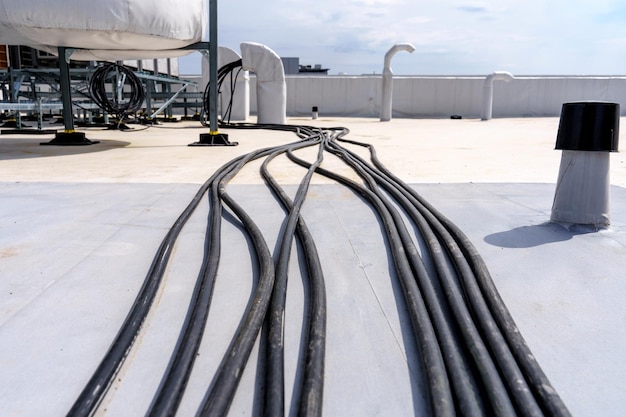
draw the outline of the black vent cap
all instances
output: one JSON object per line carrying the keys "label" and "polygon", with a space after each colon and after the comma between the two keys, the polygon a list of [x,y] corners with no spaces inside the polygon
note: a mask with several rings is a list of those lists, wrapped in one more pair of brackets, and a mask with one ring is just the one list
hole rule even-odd
{"label": "black vent cap", "polygon": [[575,102],[563,104],[555,149],[566,150],[593,151],[604,151],[609,152],[618,150],[620,110],[619,104],[604,102]]}

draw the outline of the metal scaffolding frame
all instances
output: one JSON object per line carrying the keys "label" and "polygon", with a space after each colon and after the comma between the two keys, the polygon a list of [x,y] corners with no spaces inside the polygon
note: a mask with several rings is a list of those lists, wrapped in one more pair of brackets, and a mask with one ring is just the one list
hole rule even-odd
{"label": "metal scaffolding frame", "polygon": [[[55,98],[49,103],[42,103],[37,91],[36,84],[42,82],[50,83],[44,78],[37,80],[31,80],[32,97],[26,102],[19,100],[20,86],[25,79],[24,75],[37,70],[30,69],[18,70],[9,68],[5,75],[9,84],[8,91],[4,92],[0,110],[16,111],[19,117],[19,111],[40,111],[44,109],[61,109],[64,123],[64,132],[57,133],[57,137],[48,144],[79,145],[92,144],[84,139],[84,134],[75,131],[72,92],[72,76],[86,81],[89,74],[89,70],[76,70],[69,67],[70,57],[77,48],[58,47],[58,92],[53,91],[49,93]],[[146,103],[148,117],[153,118],[172,106],[185,108],[203,106],[203,92],[192,93],[185,91],[189,85],[198,85],[191,81],[168,77],[147,74],[138,69],[135,74],[149,86],[150,82],[173,83],[179,83],[183,85],[176,92],[160,93],[153,93],[150,88],[146,88],[147,92]],[[180,49],[183,50],[196,50],[207,56],[210,64],[209,85],[217,85],[217,48],[210,45],[218,45],[217,0],[209,0],[209,42],[199,42]],[[218,135],[218,93],[217,88],[210,88],[208,116],[210,135]],[[156,111],[152,112],[152,99],[161,99],[165,101]],[[45,74],[51,78],[56,78],[56,71],[52,69],[40,70],[38,74]],[[88,100],[79,106],[84,109],[94,109],[94,104]],[[177,99],[184,99],[185,103],[177,103]],[[195,100],[188,104],[187,99]]]}

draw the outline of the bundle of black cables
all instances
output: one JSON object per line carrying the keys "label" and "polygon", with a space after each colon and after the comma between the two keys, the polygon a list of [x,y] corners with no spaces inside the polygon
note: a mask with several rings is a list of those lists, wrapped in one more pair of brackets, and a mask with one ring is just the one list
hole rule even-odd
{"label": "bundle of black cables", "polygon": [[[323,264],[334,260],[321,257],[302,211],[313,175],[321,175],[348,188],[370,206],[380,223],[390,269],[389,279],[397,280],[399,300],[411,326],[410,336],[416,347],[415,359],[423,370],[424,413],[416,408],[414,414],[436,417],[568,417],[572,416],[535,359],[498,292],[485,263],[467,236],[409,185],[385,167],[371,144],[346,139],[348,128],[320,128],[301,125],[239,124],[228,124],[229,128],[289,131],[298,135],[298,141],[253,150],[222,165],[201,187],[164,237],[133,305],[107,353],[70,410],[67,417],[89,417],[95,414],[115,381],[127,358],[132,358],[131,350],[162,290],[179,235],[199,205],[208,198],[209,211],[205,230],[204,255],[179,335],[145,416],[164,417],[178,415],[204,338],[221,261],[222,247],[222,222],[229,216],[237,222],[250,243],[254,288],[236,329],[230,334],[231,340],[212,378],[203,373],[205,394],[198,404],[196,417],[225,417],[237,395],[247,395],[254,404],[250,415],[321,417],[324,410],[327,328],[326,281]],[[284,215],[274,255],[252,214],[228,192],[228,183],[251,163],[261,162],[260,174],[273,195],[280,201]],[[303,258],[302,275],[307,277],[303,329],[299,340],[300,358],[286,358],[285,351],[286,306],[290,256],[295,242]],[[292,198],[268,169],[273,159],[284,156],[307,170]],[[237,392],[244,372],[256,343],[259,347],[255,392]],[[325,154],[342,160],[358,180],[322,167]],[[317,147],[317,159],[308,161],[297,155],[300,150]],[[286,360],[298,368],[292,389],[285,370]],[[345,341],[343,337],[327,344],[332,348]],[[286,402],[291,389],[293,393],[291,403]],[[229,308],[221,313],[234,314]]]}
{"label": "bundle of black cables", "polygon": [[[222,121],[226,123],[230,123],[230,118],[232,107],[236,81],[240,71],[242,71],[242,61],[241,59],[225,65],[218,69],[217,85],[218,93],[219,95],[222,91],[222,85],[229,75],[230,89],[230,93],[231,93],[229,101],[223,109],[222,107]],[[210,110],[210,91],[213,86],[210,82],[204,92],[203,101],[203,115],[201,118],[201,123],[208,128],[207,119]]]}
{"label": "bundle of black cables", "polygon": [[[112,63],[103,63],[98,66],[91,76],[89,83],[89,89],[91,97],[98,106],[106,112],[115,115],[120,123],[130,114],[139,110],[144,102],[145,96],[145,92],[141,81],[134,72],[125,66]],[[111,83],[111,88],[107,91],[107,84]],[[118,89],[121,89],[122,94],[117,94]],[[127,84],[129,88],[125,88]]]}

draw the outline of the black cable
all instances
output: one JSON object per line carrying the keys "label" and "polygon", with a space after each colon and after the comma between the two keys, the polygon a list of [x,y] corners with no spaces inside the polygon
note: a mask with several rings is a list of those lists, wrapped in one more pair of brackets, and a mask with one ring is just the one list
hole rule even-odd
{"label": "black cable", "polygon": [[[135,73],[125,66],[112,63],[103,63],[98,66],[89,79],[89,92],[94,102],[102,109],[106,112],[115,115],[118,119],[120,125],[126,117],[140,109],[145,99],[145,94],[142,82],[135,74]],[[110,93],[108,90],[106,85],[110,85]],[[127,92],[125,87],[128,86]]]}
{"label": "black cable", "polygon": [[[243,365],[252,347],[254,340],[252,336],[258,333],[262,321],[256,320],[254,327],[243,320],[237,330],[237,334],[247,331],[250,335],[245,341],[235,336],[203,400],[198,412],[198,416],[221,416],[226,412],[235,393]],[[285,152],[286,150],[314,145],[314,138],[319,134],[315,134],[305,137],[307,141],[274,148],[273,152],[267,156],[269,160],[275,155]],[[225,191],[222,191],[222,197],[228,200],[228,203],[242,220],[245,218],[247,228],[256,228],[253,221],[245,213],[228,195]],[[250,305],[257,306],[262,306],[262,311],[266,312],[269,299],[255,296]],[[293,210],[287,220],[288,224],[294,224],[299,217],[298,210]],[[284,241],[290,240],[293,233],[289,226],[284,233]],[[307,180],[304,180],[299,194],[302,202],[304,197]],[[280,363],[269,368],[275,369],[283,364]],[[236,352],[246,352],[237,357]],[[261,316],[256,315],[257,319]]]}
{"label": "black cable", "polygon": [[[216,85],[215,87],[210,81],[207,85],[203,95],[203,106],[200,120],[203,125],[209,127],[208,125],[207,118],[210,113],[210,106],[211,88],[217,88],[218,92],[218,96],[222,91],[222,86],[227,77],[230,77],[230,98],[228,104],[222,110],[222,116],[221,120],[226,124],[229,124],[231,115],[235,89],[236,85],[236,80],[242,70],[242,60],[240,59],[222,66],[218,70]],[[236,74],[232,74],[236,71]]]}
{"label": "black cable", "polygon": [[92,415],[106,393],[119,369],[129,352],[143,324],[152,305],[157,293],[175,244],[176,240],[182,229],[202,200],[213,180],[211,177],[198,191],[191,201],[169,230],[160,245],[136,299],[109,349],[96,370],[68,413],[68,417],[86,417]]}
{"label": "black cable", "polygon": [[[496,303],[499,298],[490,278],[484,275],[479,282],[483,282],[484,286],[491,287],[491,293],[486,292],[486,298],[479,293],[474,275],[469,269],[466,258],[467,253],[473,250],[474,263],[482,264],[485,271],[484,263],[467,238],[462,235],[456,226],[450,227],[457,232],[459,239],[463,244],[462,251],[447,230],[443,228],[443,223],[452,224],[428,204],[428,208],[421,209],[430,219],[430,223],[436,226],[438,234],[446,243],[447,249],[451,252],[455,252],[455,264],[460,271],[461,282],[468,293],[467,298],[474,314],[478,314],[476,322],[482,329],[483,334],[489,341],[489,345],[495,359],[498,363],[517,407],[523,415],[543,415],[533,397],[529,396],[532,389],[543,410],[553,415],[568,415],[568,411],[539,368],[541,375],[529,376],[529,372],[525,372],[523,377],[520,373],[520,368],[538,367],[528,348],[525,355],[516,354],[514,359],[511,355],[516,352],[515,346],[526,346],[521,337],[512,320],[502,319],[508,312],[501,301],[499,306],[500,310],[501,323],[507,323],[502,327],[506,331],[502,336],[494,323],[490,313],[484,302]],[[374,149],[369,145],[351,141],[345,141],[362,146],[368,147],[376,164],[399,184],[400,180],[383,167],[380,161],[376,158]],[[406,185],[402,185],[405,193],[410,194],[414,205],[422,207],[426,205],[424,201],[416,192]],[[519,339],[514,343],[508,343],[503,339]],[[550,393],[554,398],[547,399],[545,393]],[[526,383],[524,377],[529,378],[530,384]]]}
{"label": "black cable", "polygon": [[[261,244],[262,238],[250,218],[224,190],[225,184],[248,162],[270,154],[276,150],[295,145],[289,145],[281,147],[261,149],[250,153],[235,161],[220,168],[210,184],[211,207],[211,224],[207,234],[210,238],[207,247],[207,252],[189,310],[170,363],[148,413],[151,416],[166,416],[173,415],[178,407],[187,381],[190,375],[209,311],[210,301],[219,262],[219,233],[221,213],[221,205],[219,201],[224,200],[244,223],[257,248],[261,262],[260,266],[263,271],[269,271],[266,258],[262,254],[266,253],[265,243]],[[259,291],[250,306],[259,308],[260,313],[249,310],[245,319],[239,327],[229,349],[230,354],[225,355],[225,359],[221,364],[201,407],[200,415],[221,415],[229,406],[241,374],[242,361],[247,360],[254,338],[260,328],[261,323],[258,319],[263,317],[269,300],[263,298],[267,292],[261,289],[273,284],[273,269],[272,276],[265,279],[258,286]],[[255,326],[249,327],[249,320],[254,321]],[[287,128],[300,132],[300,128]]]}
{"label": "black cable", "polygon": [[[435,324],[435,330],[443,352],[458,407],[462,415],[475,416],[484,415],[484,405],[480,397],[480,389],[473,375],[469,374],[469,368],[465,363],[468,359],[465,350],[456,336],[460,329],[447,319],[450,315],[448,305],[437,294],[434,281],[426,270],[415,245],[412,241],[407,230],[396,213],[394,217],[398,225],[401,237],[430,314]],[[436,266],[439,280],[454,281],[448,260],[443,249],[431,229],[417,209],[391,184],[381,177],[379,173],[360,160],[361,166],[369,172],[374,178],[399,204],[409,215],[410,219],[416,224],[429,248],[431,256]],[[355,154],[351,154],[353,158],[357,158]]]}
{"label": "black cable", "polygon": [[[291,254],[292,243],[300,213],[313,173],[323,160],[323,146],[319,146],[318,159],[310,166],[297,191],[295,199],[288,207],[288,214],[279,244],[279,252],[276,264],[276,280],[268,316],[269,325],[267,359],[268,364],[266,376],[265,394],[265,415],[279,417],[284,415],[284,316],[286,301],[289,259]],[[264,178],[268,176],[267,165],[278,155],[284,153],[283,151],[278,151],[267,157],[261,168]],[[322,141],[308,141],[307,146],[312,146]]]}
{"label": "black cable", "polygon": [[[203,185],[163,240],[133,307],[104,359],[68,414],[73,417],[92,415],[128,354],[157,293],[176,238],[204,195],[209,197],[209,219],[202,265],[176,346],[148,412],[148,416],[174,416],[181,402],[204,331],[219,266],[222,213],[226,205],[240,222],[252,242],[259,269],[259,275],[239,325],[198,409],[198,416],[221,416],[226,414],[235,395],[242,373],[265,318],[270,316],[265,408],[268,416],[281,416],[284,412],[284,318],[287,284],[287,267],[294,239],[303,248],[310,288],[309,321],[301,347],[304,357],[298,365],[302,386],[295,403],[300,415],[319,417],[322,412],[326,307],[324,279],[318,254],[301,212],[313,173],[324,175],[346,186],[368,201],[381,222],[393,266],[402,289],[427,381],[430,412],[433,416],[455,416],[518,415],[567,417],[569,413],[532,356],[498,294],[483,261],[465,235],[410,187],[386,169],[378,159],[373,146],[345,139],[347,128],[318,129],[310,126],[239,124],[223,123],[228,127],[242,129],[268,129],[294,132],[301,141],[257,150],[234,159],[220,168]],[[260,173],[286,212],[283,231],[276,248],[279,257],[274,261],[260,230],[252,218],[226,191],[227,184],[247,163],[265,157]],[[308,170],[292,201],[269,172],[268,166],[274,158],[283,154]],[[335,155],[360,176],[362,184],[321,167],[324,151]],[[435,266],[434,273],[428,270],[408,230],[409,224],[421,232]],[[309,146],[319,146],[317,160],[308,163],[293,153]],[[341,142],[369,148],[371,163],[343,146]],[[239,64],[234,63],[220,70],[220,85]]]}
{"label": "black cable", "polygon": [[[401,239],[392,215],[379,194],[347,178],[319,167],[317,172],[334,180],[350,188],[371,203],[384,226],[395,269],[402,287],[417,344],[422,354],[421,358],[429,384],[429,401],[433,416],[452,416],[456,415],[448,378],[443,359],[432,324],[418,287],[414,278],[405,252],[401,247]],[[310,165],[290,152],[289,157],[295,162],[304,166]]]}
{"label": "black cable", "polygon": [[[453,223],[436,209],[413,189],[407,186],[405,190],[439,222],[443,225],[452,237],[456,241],[464,256],[474,272],[476,281],[480,288],[492,314],[503,334],[525,377],[529,381],[529,385],[544,412],[550,416],[566,417],[571,415],[563,402],[536,361],[499,294],[491,277],[484,261],[467,236]],[[373,163],[389,177],[401,182],[397,177],[386,168],[378,158],[374,148],[369,146]]]}
{"label": "black cable", "polygon": [[[510,415],[515,414],[506,389],[506,382],[513,380],[516,386],[521,386],[521,376],[512,370],[501,377],[495,363],[515,368],[514,363],[501,358],[497,354],[506,355],[502,350],[507,347],[501,343],[488,345],[484,340],[478,328],[485,322],[484,315],[477,318],[472,315],[467,304],[468,300],[472,301],[475,294],[464,296],[457,283],[457,277],[451,275],[452,271],[446,267],[445,261],[438,256],[434,256],[435,262],[438,267],[440,281],[443,285],[444,292],[448,298],[450,307],[457,321],[462,335],[474,361],[475,367],[483,382],[496,415]],[[379,184],[395,197],[406,210],[411,208],[410,204],[404,198],[394,184],[390,184],[355,154],[340,148],[339,152],[357,168],[366,172],[370,181],[370,187],[374,187]],[[402,234],[405,246],[410,245],[406,251],[415,258],[416,249],[412,244],[405,228],[399,222],[399,227],[404,233]],[[521,398],[527,402],[521,401],[521,408],[534,410],[523,414],[537,416],[538,410],[531,409],[535,399],[526,396]],[[439,246],[433,247],[431,242],[433,236],[427,234],[426,239],[431,245],[431,252],[436,254]],[[496,351],[492,356],[487,348],[495,346]],[[421,227],[423,234],[428,232],[422,223]],[[416,213],[410,209],[409,214],[414,217]],[[398,218],[398,222],[403,221]]]}
{"label": "black cable", "polygon": [[[303,246],[309,280],[310,298],[308,309],[308,326],[306,336],[306,349],[303,362],[304,368],[298,404],[298,416],[317,417],[322,415],[323,398],[326,327],[326,302],[324,278],[320,259],[312,236],[302,217],[300,215],[296,229],[297,237]],[[261,174],[288,212],[292,210],[294,203],[270,173],[268,169],[269,161],[266,160],[261,168]],[[268,406],[266,400],[265,409],[265,415],[271,415],[272,406]],[[269,391],[269,387],[265,387],[267,398]],[[284,398],[284,393],[280,395]]]}
{"label": "black cable", "polygon": [[[269,153],[271,149],[261,149],[236,159],[225,165],[214,175],[209,185],[210,220],[207,232],[207,241],[204,259],[181,332],[170,362],[148,412],[147,416],[170,416],[174,415],[180,403],[195,360],[208,314],[213,290],[219,264],[220,248],[220,233],[221,229],[223,182],[233,176],[248,162]],[[260,266],[265,271],[269,265],[265,263]],[[263,251],[256,255],[261,256],[265,249],[261,247]]]}

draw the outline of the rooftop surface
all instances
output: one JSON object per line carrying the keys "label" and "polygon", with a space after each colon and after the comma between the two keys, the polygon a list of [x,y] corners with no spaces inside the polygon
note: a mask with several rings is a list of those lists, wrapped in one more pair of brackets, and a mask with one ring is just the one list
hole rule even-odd
{"label": "rooftop surface", "polygon": [[[50,135],[0,135],[0,388],[0,402],[5,416],[59,416],[67,413],[109,347],[142,284],[161,240],[202,184],[224,163],[258,148],[285,144],[296,139],[292,132],[222,129],[238,147],[187,147],[208,129],[193,121],[145,126],[131,125],[132,130],[80,129],[99,144],[81,147],[40,146]],[[349,128],[349,139],[373,144],[384,164],[462,229],[485,260],[497,288],[537,360],[573,416],[623,416],[626,409],[626,362],[622,358],[626,345],[626,282],[626,166],[624,153],[610,153],[611,227],[602,230],[549,223],[561,153],[554,149],[559,118],[477,119],[396,119],[383,123],[373,119],[323,118],[288,118],[288,124]],[[302,213],[315,236],[325,270],[328,316],[324,409],[327,416],[390,416],[419,415],[425,407],[412,346],[407,335],[408,325],[396,285],[392,284],[378,220],[354,194],[330,180],[316,174]],[[174,347],[203,254],[208,205],[205,200],[182,232],[156,303],[137,342],[97,415],[134,416],[146,413]],[[194,415],[222,356],[248,299],[251,287],[248,243],[239,236],[237,222],[224,222],[223,237],[230,244],[222,253],[220,277],[217,281],[203,344],[178,415]],[[227,189],[252,212],[273,248],[283,215],[258,175],[258,163],[253,163],[231,181]],[[254,406],[256,347],[231,408],[231,415],[249,415]],[[270,163],[271,172],[293,194],[305,171],[283,157]],[[303,284],[293,280],[286,317],[302,317]],[[334,157],[327,157],[321,166],[351,175]],[[300,335],[300,319],[288,320],[286,335]],[[287,358],[297,357],[298,342],[287,342]],[[286,364],[287,381],[298,379],[294,366]],[[313,150],[301,154],[314,159]]]}

